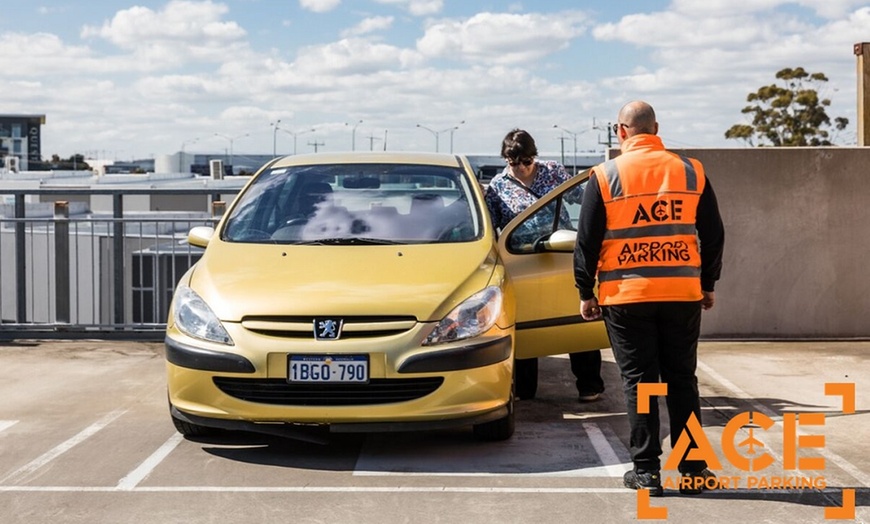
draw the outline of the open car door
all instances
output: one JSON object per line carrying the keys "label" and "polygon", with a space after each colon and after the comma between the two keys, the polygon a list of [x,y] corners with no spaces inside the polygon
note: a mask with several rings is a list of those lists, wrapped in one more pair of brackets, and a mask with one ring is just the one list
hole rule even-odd
{"label": "open car door", "polygon": [[516,292],[516,358],[521,359],[611,347],[602,321],[585,321],[580,314],[579,292],[575,285],[573,269],[573,253],[583,192],[592,171],[588,170],[578,174],[541,198],[507,225],[499,236],[498,247]]}

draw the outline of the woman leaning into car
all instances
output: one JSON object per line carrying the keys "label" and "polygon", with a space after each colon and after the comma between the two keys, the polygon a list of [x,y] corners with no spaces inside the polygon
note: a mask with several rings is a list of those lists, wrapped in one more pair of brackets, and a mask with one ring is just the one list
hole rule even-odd
{"label": "woman leaning into car", "polygon": [[[492,179],[485,192],[485,200],[494,226],[499,232],[515,217],[544,195],[573,176],[558,162],[537,160],[538,152],[534,139],[527,131],[520,129],[513,129],[504,137],[501,147],[501,155],[507,163],[503,171]],[[580,402],[590,402],[598,399],[604,390],[604,384],[600,374],[601,364],[601,354],[599,350],[569,354],[572,372],[575,376]],[[518,366],[531,366],[536,374],[536,362],[521,362]]]}

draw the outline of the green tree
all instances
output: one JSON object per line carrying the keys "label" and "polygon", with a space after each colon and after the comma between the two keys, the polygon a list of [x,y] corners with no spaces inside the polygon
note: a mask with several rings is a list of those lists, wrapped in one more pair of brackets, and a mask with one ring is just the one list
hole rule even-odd
{"label": "green tree", "polygon": [[92,169],[86,161],[82,154],[75,154],[67,159],[61,159],[58,154],[53,154],[50,163],[51,168],[57,170],[90,170]]}
{"label": "green tree", "polygon": [[791,147],[800,146],[817,146],[832,145],[828,128],[832,127],[838,131],[845,129],[848,124],[848,119],[843,117],[835,117],[833,127],[825,109],[832,103],[828,98],[820,99],[818,89],[829,79],[822,73],[808,73],[801,66],[794,69],[786,68],[776,73],[776,78],[780,80],[780,85],[774,84],[762,87],[747,96],[748,105],[742,109],[742,113],[752,115],[752,125],[736,124],[724,133],[727,139],[741,139],[752,145],[763,146],[767,145]]}

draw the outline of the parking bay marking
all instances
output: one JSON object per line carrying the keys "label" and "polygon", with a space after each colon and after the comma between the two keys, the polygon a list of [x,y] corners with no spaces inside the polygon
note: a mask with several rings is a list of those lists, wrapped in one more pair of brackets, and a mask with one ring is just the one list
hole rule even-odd
{"label": "parking bay marking", "polygon": [[554,423],[523,424],[511,440],[489,444],[492,448],[490,453],[480,454],[478,448],[463,442],[440,442],[434,446],[421,446],[413,439],[397,447],[395,440],[368,439],[360,453],[353,476],[457,476],[476,477],[516,475],[546,477],[620,477],[631,467],[628,452],[605,423],[601,429],[595,423],[582,423],[588,437],[583,439],[574,424]]}
{"label": "parking bay marking", "polygon": [[181,434],[176,432],[159,448],[153,453],[134,470],[118,482],[117,488],[120,490],[132,490],[150,474],[178,445],[184,438]]}
{"label": "parking bay marking", "polygon": [[95,434],[125,413],[128,410],[116,410],[109,413],[71,438],[52,449],[16,470],[0,480],[0,484],[11,482],[18,482],[24,480],[27,476],[31,474]]}
{"label": "parking bay marking", "polygon": [[18,421],[16,420],[0,420],[0,432],[2,432],[7,429],[18,423]]}
{"label": "parking bay marking", "polygon": [[150,486],[125,489],[114,486],[0,486],[0,492],[70,492],[93,493],[127,492],[146,493],[258,493],[504,493],[555,494],[559,493],[574,494],[592,493],[590,494],[613,493],[628,495],[634,494],[624,488],[605,488],[563,487],[541,488],[505,487],[420,486],[387,486],[383,487],[363,486],[198,486]]}

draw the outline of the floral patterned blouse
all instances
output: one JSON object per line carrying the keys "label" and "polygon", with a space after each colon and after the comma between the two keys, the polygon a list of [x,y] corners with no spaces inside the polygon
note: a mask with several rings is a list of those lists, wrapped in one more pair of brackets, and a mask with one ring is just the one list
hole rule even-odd
{"label": "floral patterned blouse", "polygon": [[534,181],[530,187],[531,193],[525,189],[509,177],[509,168],[506,166],[503,172],[495,176],[490,182],[485,193],[485,199],[494,227],[499,231],[515,217],[535,202],[537,199],[532,193],[541,197],[572,177],[565,167],[554,161],[541,162],[536,160],[537,171]]}

